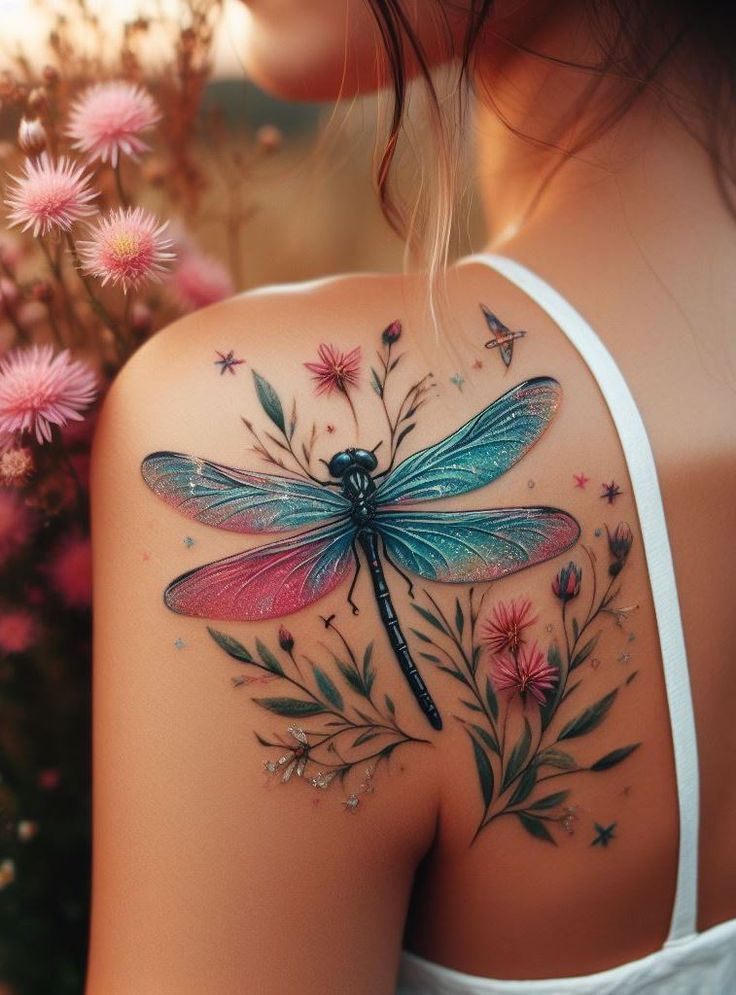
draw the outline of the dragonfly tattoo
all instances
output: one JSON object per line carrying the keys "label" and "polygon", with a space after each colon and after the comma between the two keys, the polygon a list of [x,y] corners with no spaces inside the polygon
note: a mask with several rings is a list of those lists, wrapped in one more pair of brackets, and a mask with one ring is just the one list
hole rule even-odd
{"label": "dragonfly tattoo", "polygon": [[356,614],[358,609],[352,599],[363,556],[369,570],[376,604],[396,659],[418,703],[433,728],[442,729],[442,718],[415,664],[401,628],[384,571],[384,561],[398,571],[413,589],[407,573],[438,583],[470,583],[492,581],[555,557],[575,543],[581,531],[574,517],[552,507],[514,507],[461,511],[422,511],[401,507],[464,494],[488,485],[515,465],[544,433],[559,405],[562,393],[558,382],[546,376],[521,381],[445,438],[378,472],[375,451],[351,447],[334,454],[327,464],[330,478],[322,481],[231,467],[202,458],[165,450],[145,456],[141,468],[144,481],[164,501],[190,518],[221,529],[250,534],[299,531],[294,535],[194,568],[174,579],[164,590],[164,604],[177,613],[204,618],[251,621],[282,617],[298,611],[330,593],[353,574],[347,599]]}

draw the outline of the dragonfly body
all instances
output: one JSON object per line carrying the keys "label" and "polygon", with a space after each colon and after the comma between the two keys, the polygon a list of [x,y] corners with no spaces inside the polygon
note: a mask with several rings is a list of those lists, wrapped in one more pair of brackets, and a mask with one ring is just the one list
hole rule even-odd
{"label": "dragonfly body", "polygon": [[[412,658],[395,610],[379,553],[379,533],[373,523],[378,509],[376,484],[370,472],[377,468],[376,456],[370,451],[350,448],[334,455],[329,464],[329,473],[341,481],[343,495],[351,504],[350,516],[356,528],[355,539],[364,553],[372,581],[374,592],[380,615],[396,658],[419,704],[433,728],[440,730],[442,726],[441,716]],[[357,552],[353,549],[357,561]]]}
{"label": "dragonfly body", "polygon": [[383,568],[383,559],[398,571],[436,583],[472,583],[493,581],[558,555],[577,541],[580,530],[574,518],[562,510],[543,506],[430,511],[408,506],[464,494],[490,484],[518,462],[546,430],[561,400],[561,386],[551,377],[536,377],[517,384],[444,438],[378,473],[375,452],[351,447],[334,454],[328,465],[330,481],[303,473],[287,476],[231,467],[202,458],[169,451],[150,453],[140,467],[145,483],[166,502],[188,517],[218,528],[250,534],[290,532],[294,534],[189,570],[172,581],[163,593],[167,608],[182,614],[213,619],[261,621],[295,613],[335,590],[352,575],[348,598],[355,611],[352,595],[363,555],[369,569],[376,603],[397,661],[431,726],[442,728],[440,715],[413,661],[394,606]]}

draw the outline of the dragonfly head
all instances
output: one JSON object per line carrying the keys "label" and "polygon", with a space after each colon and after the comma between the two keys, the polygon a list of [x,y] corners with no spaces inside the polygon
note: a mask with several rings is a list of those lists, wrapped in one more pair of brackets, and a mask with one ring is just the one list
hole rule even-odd
{"label": "dragonfly head", "polygon": [[377,458],[373,452],[352,447],[333,455],[328,465],[330,476],[340,479],[349,470],[357,466],[371,473],[377,466]]}

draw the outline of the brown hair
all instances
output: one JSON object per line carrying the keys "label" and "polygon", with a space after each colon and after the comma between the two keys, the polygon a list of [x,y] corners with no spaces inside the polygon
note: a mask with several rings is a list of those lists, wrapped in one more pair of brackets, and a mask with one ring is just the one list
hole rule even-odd
{"label": "brown hair", "polygon": [[[580,0],[582,14],[587,16],[602,57],[596,63],[585,64],[553,59],[556,63],[589,73],[590,79],[584,97],[590,99],[604,79],[614,77],[626,84],[619,100],[609,105],[570,148],[560,149],[559,167],[616,123],[648,87],[657,86],[663,67],[677,60],[681,76],[687,83],[688,99],[685,105],[681,93],[662,90],[674,112],[709,153],[718,186],[731,211],[736,215],[736,137],[733,126],[736,115],[736,61],[733,50],[736,22],[734,4],[703,1],[697,4],[683,0]],[[494,7],[494,0],[466,0],[461,4],[445,0],[432,0],[434,12],[450,46],[449,12],[462,11],[468,20],[460,51],[454,134],[448,132],[428,58],[404,8],[406,0],[367,0],[382,38],[387,83],[394,99],[386,138],[376,164],[375,181],[383,211],[390,224],[415,247],[423,239],[431,275],[446,263],[449,237],[448,200],[453,191],[440,189],[433,223],[425,220],[423,237],[416,229],[417,203],[403,202],[391,185],[392,167],[405,118],[409,74],[419,75],[428,98],[432,124],[438,139],[438,181],[441,188],[452,184],[456,152],[448,151],[460,132],[465,116],[469,77],[481,37]],[[482,94],[508,127],[518,133],[502,115],[488,86]],[[552,58],[525,46],[514,44],[517,49],[542,58]],[[553,174],[544,179],[545,188]]]}

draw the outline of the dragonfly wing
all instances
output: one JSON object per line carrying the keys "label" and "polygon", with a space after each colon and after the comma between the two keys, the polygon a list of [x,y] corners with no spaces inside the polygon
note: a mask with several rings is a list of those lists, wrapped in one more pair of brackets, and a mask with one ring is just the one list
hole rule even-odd
{"label": "dragonfly wing", "polygon": [[205,618],[250,621],[279,617],[298,611],[330,592],[346,578],[354,562],[352,548],[354,530],[350,520],[328,525],[221,559],[183,574],[170,583],[164,593],[164,601],[169,608],[180,614]]}
{"label": "dragonfly wing", "polygon": [[545,430],[560,404],[562,393],[559,383],[550,377],[538,377],[524,381],[512,388],[440,442],[411,455],[386,477],[378,487],[377,498],[381,504],[396,504],[406,501],[416,502],[436,499],[468,492],[486,485],[500,476],[524,456]]}
{"label": "dragonfly wing", "polygon": [[380,510],[373,522],[383,538],[388,556],[399,567],[430,580],[453,583],[491,581],[552,558],[570,547],[579,537],[580,530],[577,521],[564,511],[547,507],[530,507],[434,513]]}
{"label": "dragonfly wing", "polygon": [[150,488],[176,510],[202,523],[224,529],[244,533],[275,532],[313,525],[348,511],[351,505],[339,491],[304,480],[235,468],[185,454],[163,451],[152,453],[144,458],[141,467],[143,479]]}

